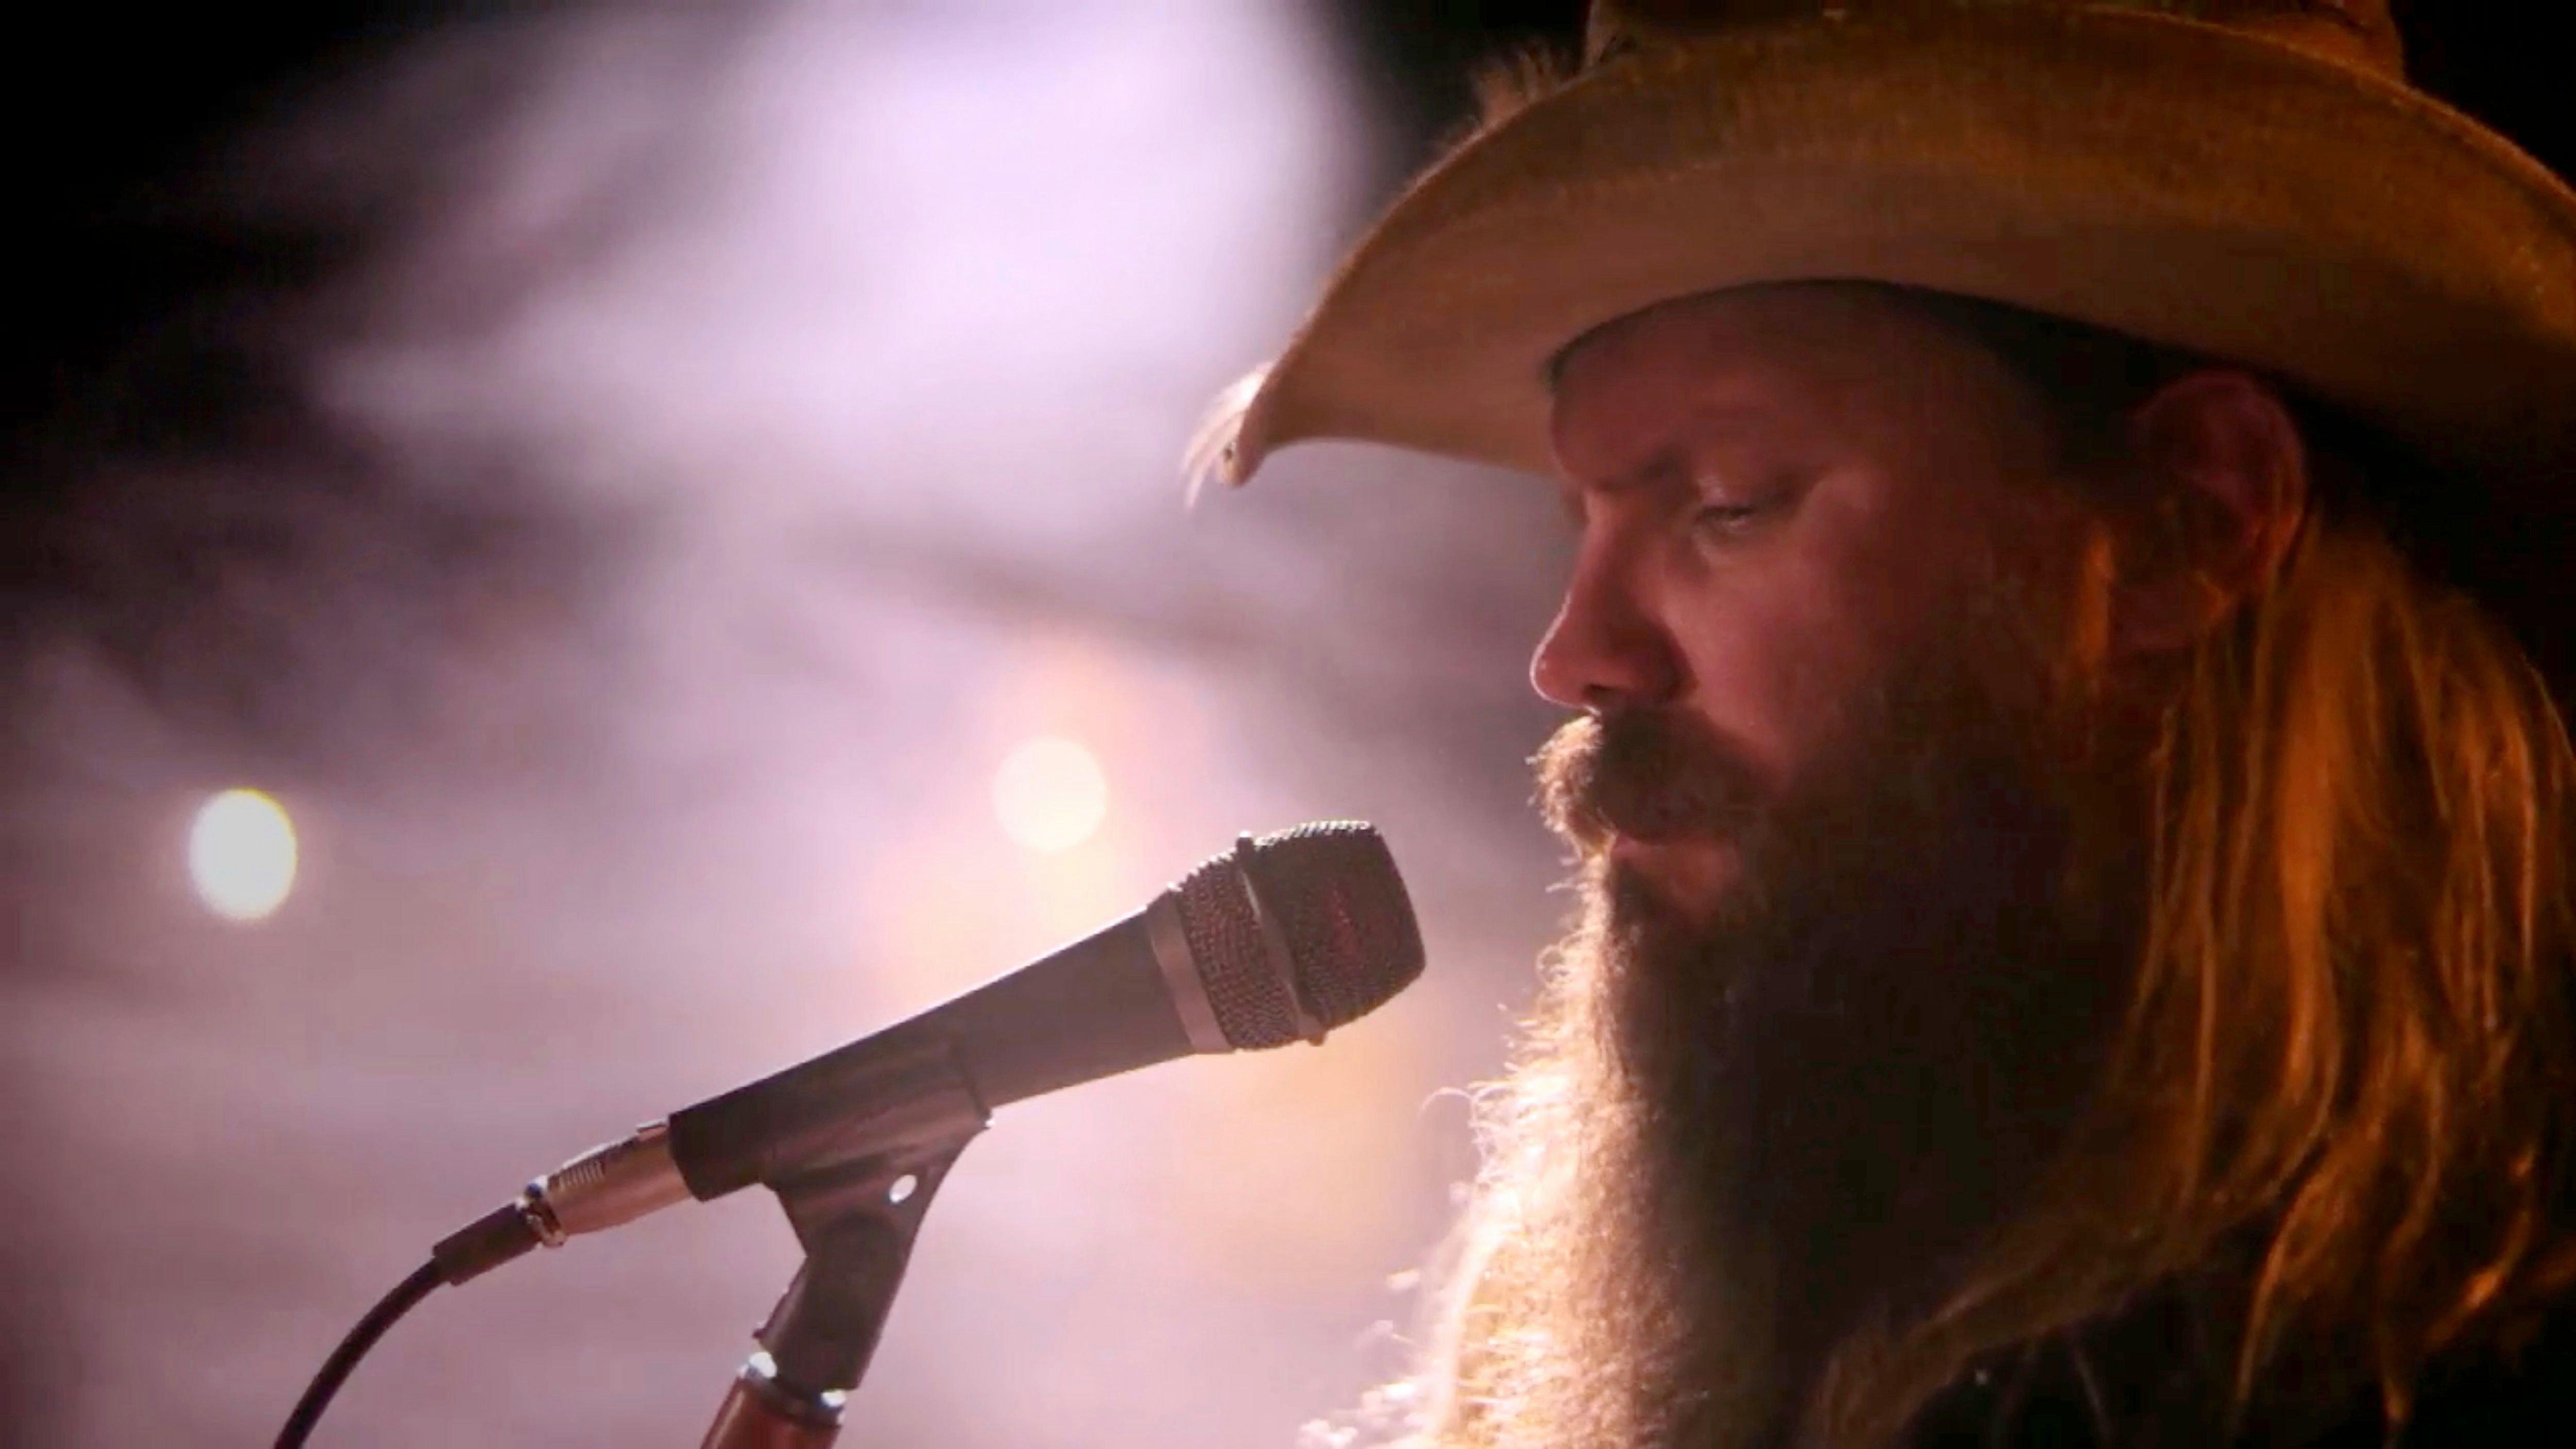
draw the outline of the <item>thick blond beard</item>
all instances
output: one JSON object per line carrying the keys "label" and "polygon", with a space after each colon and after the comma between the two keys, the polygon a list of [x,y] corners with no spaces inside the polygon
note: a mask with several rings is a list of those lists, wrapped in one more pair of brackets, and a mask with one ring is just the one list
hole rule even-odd
{"label": "thick blond beard", "polygon": [[[1456,1234],[1451,1278],[1465,1290],[1450,1310],[1432,1357],[1447,1364],[1425,1409],[1437,1443],[1499,1449],[1560,1449],[1563,1445],[1750,1444],[1773,1416],[1780,1392],[1769,1354],[1770,1292],[1756,1254],[1712,1272],[1704,1261],[1665,1274],[1637,1271],[1677,1214],[1711,1205],[1676,1201],[1650,1103],[1618,1060],[1614,997],[1603,985],[1616,944],[1606,872],[1596,863],[1587,873],[1583,922],[1543,963],[1541,995],[1511,1072],[1476,1104],[1486,1165],[1474,1205]],[[1711,1245],[1745,1239],[1720,1231],[1708,1235]],[[1665,1185],[1654,1198],[1638,1190],[1648,1180]]]}
{"label": "thick blond beard", "polygon": [[[1498,1449],[1572,1444],[1727,1449],[1777,1440],[1836,1342],[1871,1319],[1928,1309],[1957,1259],[2004,1216],[2056,1147],[2095,1068],[2131,927],[2107,881],[2144,878],[2112,845],[2136,834],[2119,789],[2077,790],[2105,773],[2067,755],[2083,739],[2036,651],[2014,656],[1973,624],[1908,656],[1815,773],[1826,784],[1766,809],[1749,807],[1720,746],[1682,720],[1576,721],[1541,756],[1541,794],[1552,821],[1583,858],[1583,920],[1543,966],[1541,997],[1512,1072],[1479,1102],[1487,1165],[1451,1278],[1461,1286],[1435,1354],[1432,1443]],[[1599,847],[1618,816],[1656,812],[1658,795],[1739,845],[1745,884],[1709,918],[1676,909],[1603,860]]]}

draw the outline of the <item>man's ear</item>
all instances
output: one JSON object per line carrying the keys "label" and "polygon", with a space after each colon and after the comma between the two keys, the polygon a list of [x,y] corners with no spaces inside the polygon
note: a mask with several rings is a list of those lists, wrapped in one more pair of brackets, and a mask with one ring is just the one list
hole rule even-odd
{"label": "man's ear", "polygon": [[2204,369],[2170,382],[2132,411],[2127,425],[2129,452],[2146,500],[2136,537],[2124,548],[2111,605],[2111,648],[2116,657],[2156,654],[2188,647],[2270,585],[2299,534],[2309,506],[2309,460],[2296,422],[2277,390],[2241,370]]}

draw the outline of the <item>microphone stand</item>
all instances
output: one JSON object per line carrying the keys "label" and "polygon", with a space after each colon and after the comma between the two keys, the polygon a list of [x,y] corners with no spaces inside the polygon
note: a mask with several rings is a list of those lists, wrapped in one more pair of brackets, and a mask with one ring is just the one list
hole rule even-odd
{"label": "microphone stand", "polygon": [[749,1356],[715,1416],[700,1449],[826,1449],[838,1436],[843,1405],[864,1372],[880,1336],[929,1202],[972,1131],[942,1145],[820,1170],[772,1185],[808,1257],[755,1337],[761,1348]]}
{"label": "microphone stand", "polygon": [[807,1258],[755,1337],[757,1344],[723,1400],[701,1449],[826,1449],[838,1435],[843,1407],[875,1350],[929,1203],[964,1146],[983,1130],[989,1115],[945,1038],[931,1038],[913,1049],[800,1083],[798,1091],[759,1097],[730,1117],[723,1098],[672,1118],[672,1132],[719,1181],[738,1172],[769,1187],[778,1198]]}

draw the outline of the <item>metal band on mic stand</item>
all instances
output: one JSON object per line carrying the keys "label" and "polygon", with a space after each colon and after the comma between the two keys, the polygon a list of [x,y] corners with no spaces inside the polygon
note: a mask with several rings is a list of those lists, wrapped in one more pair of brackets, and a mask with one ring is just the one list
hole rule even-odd
{"label": "metal band on mic stand", "polygon": [[1257,852],[1254,839],[1249,833],[1239,835],[1232,861],[1266,951],[1266,957],[1283,991],[1296,1035],[1311,1044],[1321,1044],[1325,1039],[1325,1029],[1306,1002],[1285,933],[1275,913],[1266,907],[1254,867]]}

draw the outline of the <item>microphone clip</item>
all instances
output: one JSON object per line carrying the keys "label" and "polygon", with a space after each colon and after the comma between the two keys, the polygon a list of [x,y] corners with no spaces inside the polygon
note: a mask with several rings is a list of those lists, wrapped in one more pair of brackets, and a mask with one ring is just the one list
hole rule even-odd
{"label": "microphone clip", "polygon": [[770,1184],[808,1256],[755,1337],[760,1347],[745,1361],[703,1442],[703,1449],[739,1449],[784,1445],[820,1449],[836,1437],[847,1396],[863,1375],[882,1333],[929,1201],[975,1129],[948,1141],[825,1168]]}
{"label": "microphone clip", "polygon": [[933,1040],[906,1058],[877,1065],[857,1100],[875,1100],[883,1109],[851,1117],[846,1099],[814,1114],[815,1132],[785,1134],[795,1149],[763,1160],[758,1180],[777,1197],[807,1258],[755,1337],[757,1343],[719,1409],[701,1449],[822,1448],[837,1435],[843,1406],[864,1373],[879,1340],[929,1202],[959,1154],[983,1130],[989,1115],[947,1043]]}

